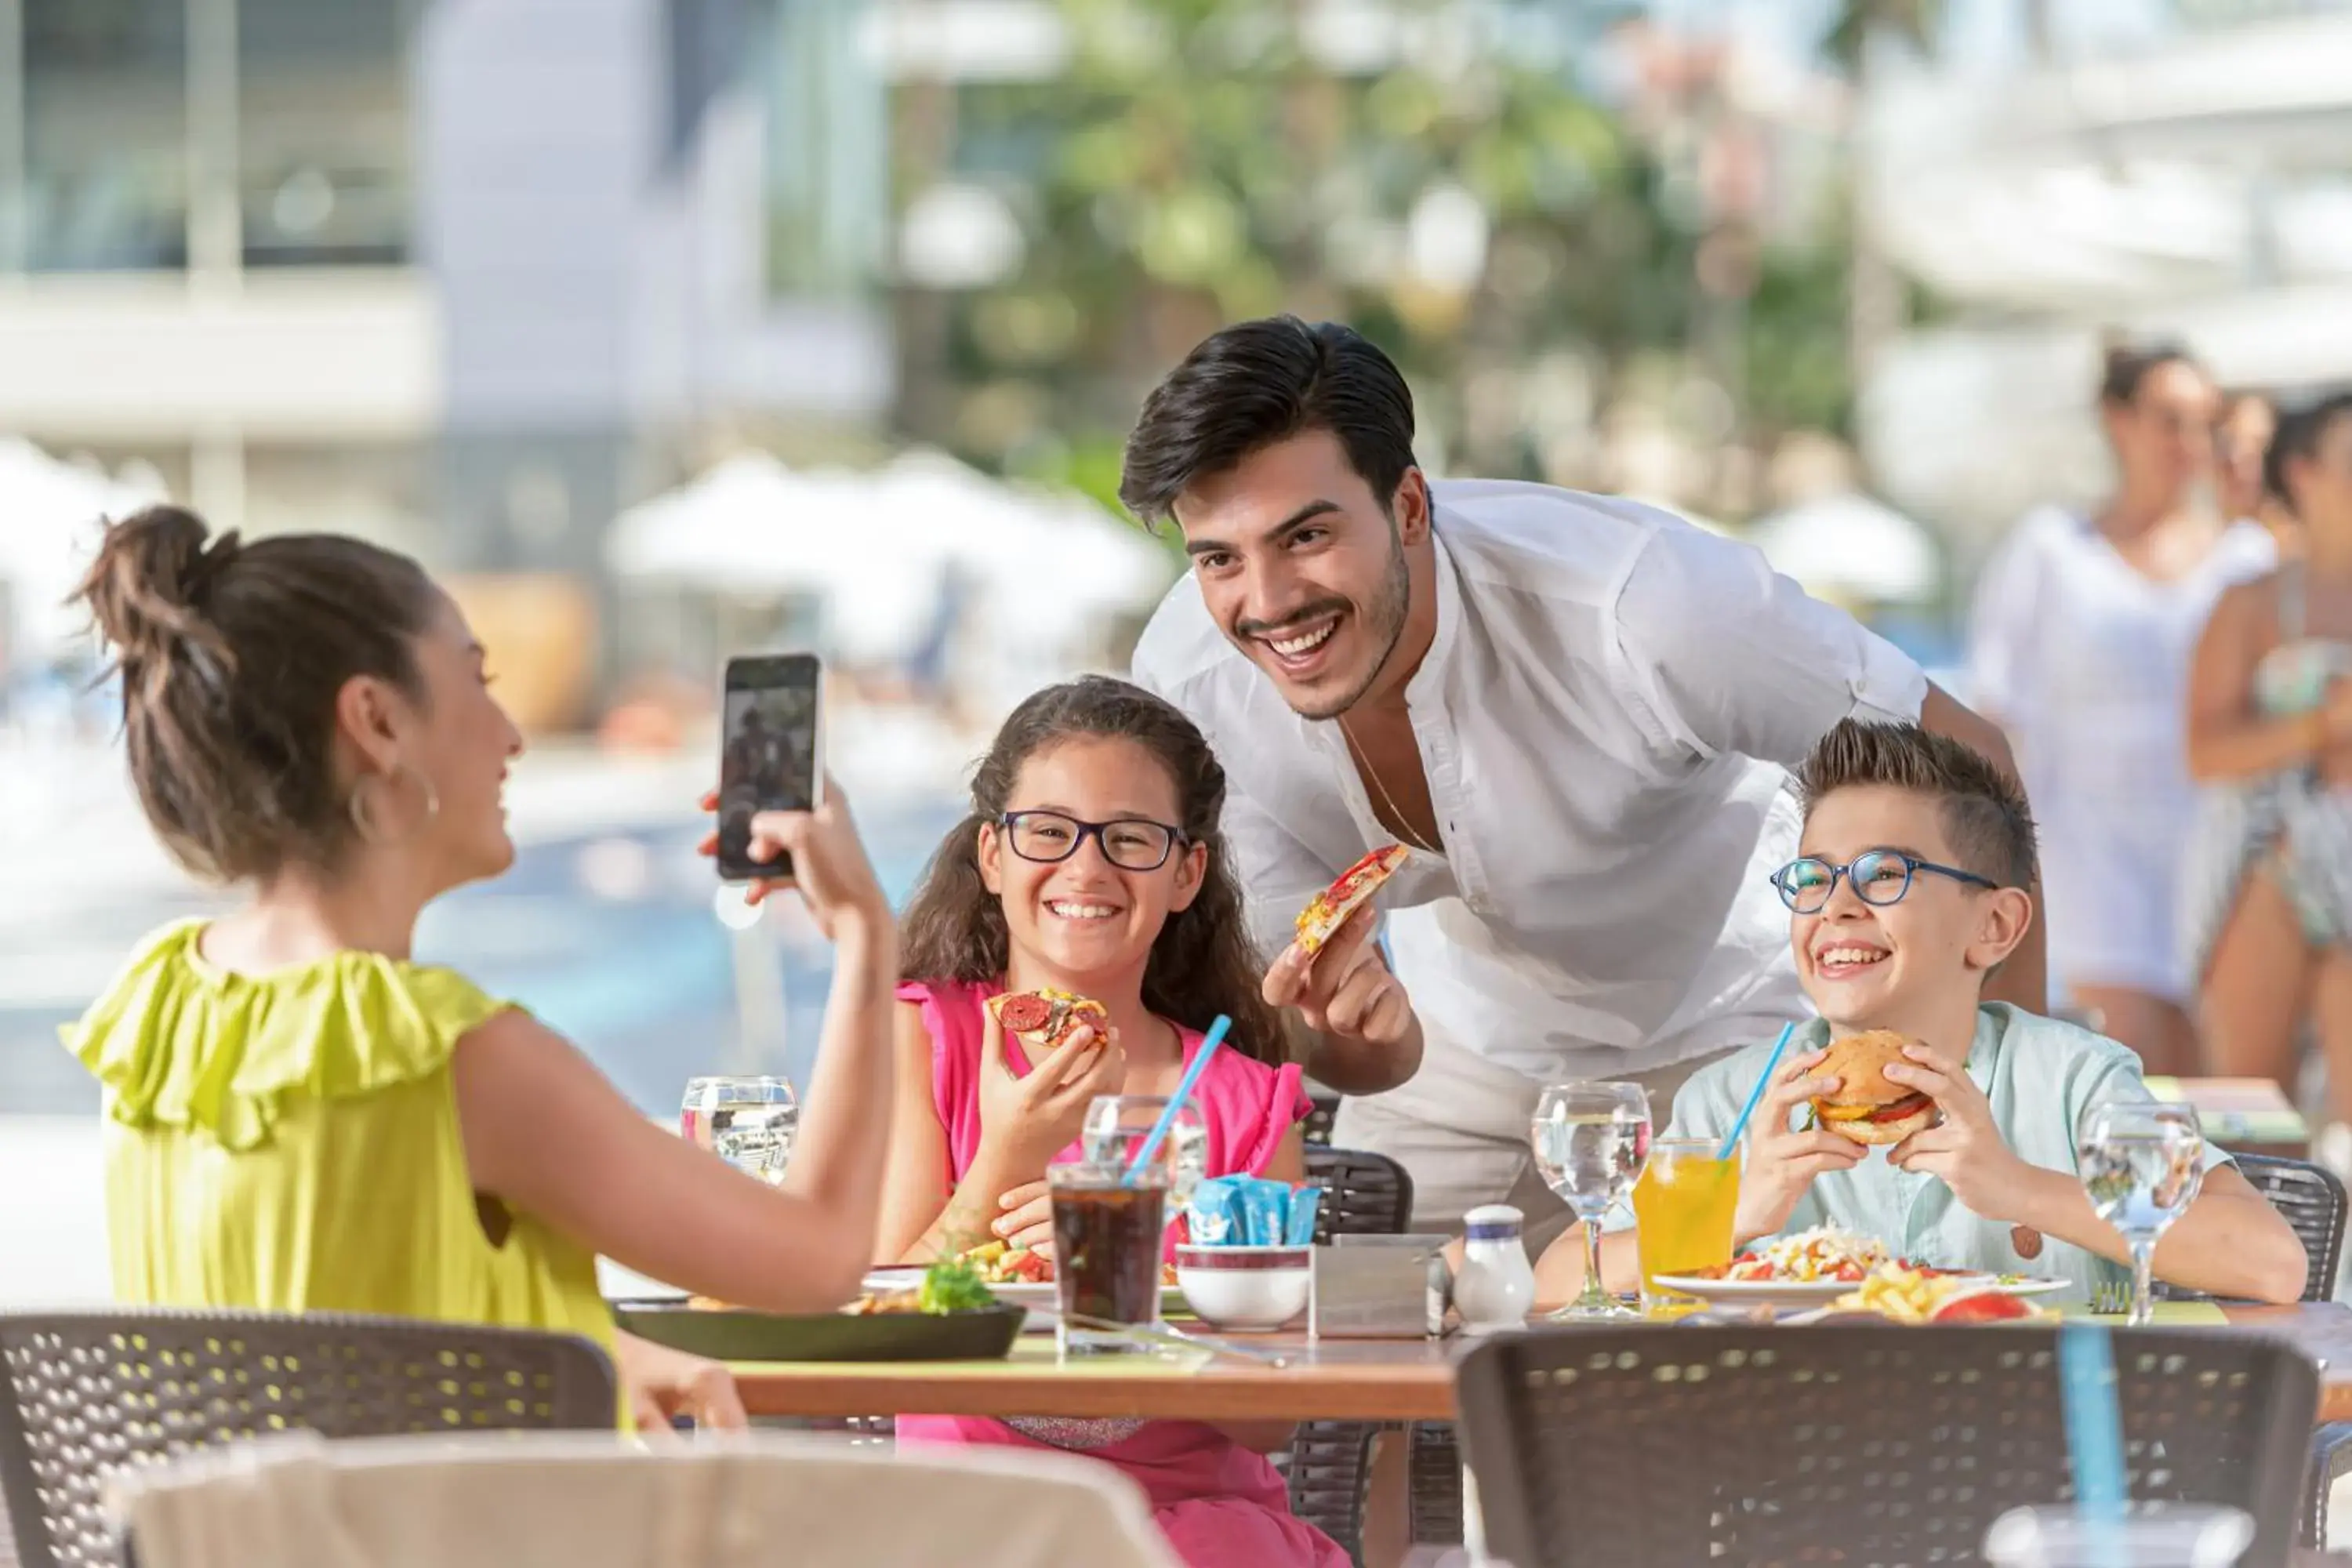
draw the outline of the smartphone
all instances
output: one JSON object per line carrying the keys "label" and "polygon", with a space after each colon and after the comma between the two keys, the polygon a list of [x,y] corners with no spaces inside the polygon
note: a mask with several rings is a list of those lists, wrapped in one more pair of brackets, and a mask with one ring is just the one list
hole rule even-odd
{"label": "smartphone", "polygon": [[789,856],[757,862],[750,857],[751,820],[758,811],[813,809],[819,802],[821,784],[822,661],[812,653],[733,658],[727,662],[723,685],[718,870],[723,881],[742,881],[791,875]]}

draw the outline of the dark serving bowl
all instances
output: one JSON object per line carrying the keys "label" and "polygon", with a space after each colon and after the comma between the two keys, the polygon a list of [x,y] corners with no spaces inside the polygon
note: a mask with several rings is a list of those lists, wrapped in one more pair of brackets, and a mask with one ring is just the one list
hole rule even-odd
{"label": "dark serving bowl", "polygon": [[919,1313],[780,1315],[749,1310],[698,1309],[676,1299],[615,1301],[613,1306],[619,1327],[636,1336],[693,1354],[721,1361],[919,1361],[1003,1358],[1019,1335],[1026,1312],[1023,1307],[1000,1302],[984,1309],[938,1315]]}

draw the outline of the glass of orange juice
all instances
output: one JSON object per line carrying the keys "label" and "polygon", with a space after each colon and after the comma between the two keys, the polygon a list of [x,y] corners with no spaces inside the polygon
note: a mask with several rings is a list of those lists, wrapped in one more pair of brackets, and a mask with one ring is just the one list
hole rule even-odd
{"label": "glass of orange juice", "polygon": [[1739,1176],[1739,1157],[1717,1158],[1721,1141],[1712,1138],[1676,1138],[1654,1141],[1648,1164],[1632,1194],[1643,1302],[1648,1307],[1681,1304],[1688,1300],[1660,1289],[1654,1282],[1658,1275],[1683,1275],[1726,1265],[1731,1260]]}

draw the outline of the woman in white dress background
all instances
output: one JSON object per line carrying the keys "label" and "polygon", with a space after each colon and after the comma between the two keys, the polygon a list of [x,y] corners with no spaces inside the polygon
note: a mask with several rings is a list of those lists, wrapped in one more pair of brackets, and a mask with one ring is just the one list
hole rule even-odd
{"label": "woman in white dress background", "polygon": [[2138,1053],[2151,1074],[2195,1071],[2199,1047],[2189,1011],[2192,984],[2178,942],[2176,909],[2182,856],[2196,814],[2186,759],[2186,692],[2189,656],[2215,602],[2227,585],[2270,569],[2275,547],[2259,524],[2216,517],[2204,493],[2214,454],[2215,386],[2182,348],[2167,345],[2109,351],[2097,397],[2116,468],[2113,494],[2088,514],[2052,505],[2027,515],[1997,553],[1979,583],[1971,637],[1972,702],[2010,732],[2039,822],[2053,993]]}

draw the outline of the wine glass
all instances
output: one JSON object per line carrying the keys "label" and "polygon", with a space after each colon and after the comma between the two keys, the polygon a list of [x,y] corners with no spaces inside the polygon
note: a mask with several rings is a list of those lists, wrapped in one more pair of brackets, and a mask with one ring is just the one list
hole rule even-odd
{"label": "wine glass", "polygon": [[[1091,1163],[1130,1163],[1169,1103],[1165,1096],[1101,1095],[1091,1100],[1079,1136],[1085,1159]],[[1183,1213],[1194,1188],[1206,1172],[1206,1127],[1197,1105],[1189,1102],[1180,1109],[1156,1159],[1169,1173],[1169,1220]]]}
{"label": "wine glass", "polygon": [[1645,1089],[1634,1083],[1583,1081],[1552,1085],[1542,1090],[1532,1121],[1530,1139],[1538,1169],[1548,1185],[1568,1204],[1586,1227],[1587,1266],[1584,1289],[1575,1302],[1550,1315],[1554,1321],[1590,1321],[1631,1319],[1640,1315],[1614,1300],[1602,1287],[1601,1261],[1601,1224],[1608,1209],[1628,1194],[1647,1161],[1652,1130],[1651,1113]]}
{"label": "wine glass", "polygon": [[782,1183],[788,1164],[797,1127],[798,1105],[789,1079],[772,1076],[734,1077],[713,1076],[691,1078],[687,1084],[680,1117],[680,1134],[771,1186]]}
{"label": "wine glass", "polygon": [[2151,1261],[2158,1238],[2191,1205],[2201,1187],[2203,1140],[2195,1110],[2187,1105],[2146,1102],[2102,1105],[2085,1119],[2077,1144],[2078,1175],[2098,1216],[2117,1229],[2129,1246],[2133,1260],[2133,1297],[2127,1321],[2132,1326],[2145,1326],[2152,1318]]}

